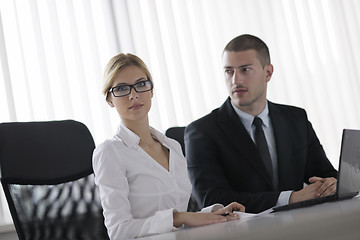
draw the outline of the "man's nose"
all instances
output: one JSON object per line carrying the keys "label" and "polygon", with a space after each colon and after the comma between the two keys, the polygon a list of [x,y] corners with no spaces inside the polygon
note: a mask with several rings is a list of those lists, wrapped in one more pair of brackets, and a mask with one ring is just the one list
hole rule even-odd
{"label": "man's nose", "polygon": [[243,83],[243,78],[239,71],[237,70],[235,70],[233,75],[232,78],[232,84],[236,85],[235,84]]}

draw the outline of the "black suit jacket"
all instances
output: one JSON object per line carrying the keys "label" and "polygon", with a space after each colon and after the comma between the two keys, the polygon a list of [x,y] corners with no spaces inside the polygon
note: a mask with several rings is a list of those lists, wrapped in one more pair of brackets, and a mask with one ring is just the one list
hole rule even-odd
{"label": "black suit jacket", "polygon": [[292,190],[299,190],[303,188],[303,183],[309,183],[308,179],[313,176],[326,177],[337,177],[337,172],[327,158],[323,149],[307,117],[305,110],[296,107],[277,104],[268,102],[269,112],[273,127],[275,137],[278,165],[279,190],[275,191],[271,184],[271,179],[259,155],[255,145],[232,106],[229,97],[220,108],[214,110],[209,114],[188,125],[185,131],[185,148],[189,174],[193,187],[193,193],[200,206],[204,207],[216,203],[228,204],[235,201],[245,205],[247,212],[258,213],[275,205],[281,191]]}

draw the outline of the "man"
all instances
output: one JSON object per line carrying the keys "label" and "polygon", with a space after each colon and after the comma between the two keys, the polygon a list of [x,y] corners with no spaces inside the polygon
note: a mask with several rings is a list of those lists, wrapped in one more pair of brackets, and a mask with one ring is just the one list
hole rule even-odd
{"label": "man", "polygon": [[[229,42],[223,51],[223,58],[225,82],[230,96],[221,107],[188,125],[185,131],[185,146],[189,173],[193,188],[193,194],[201,207],[216,203],[228,204],[235,201],[245,205],[247,212],[257,213],[275,206],[332,194],[336,191],[336,180],[337,172],[330,163],[310,123],[304,110],[296,107],[277,104],[268,101],[266,97],[267,85],[271,78],[273,71],[268,48],[262,40],[252,35],[241,35]],[[305,188],[304,183],[308,184]]]}

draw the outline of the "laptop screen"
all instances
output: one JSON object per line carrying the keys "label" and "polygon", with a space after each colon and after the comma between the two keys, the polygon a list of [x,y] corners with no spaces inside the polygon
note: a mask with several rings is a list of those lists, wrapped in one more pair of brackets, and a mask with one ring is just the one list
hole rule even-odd
{"label": "laptop screen", "polygon": [[339,197],[353,194],[359,192],[360,188],[360,130],[356,130],[344,129],[343,131],[342,144],[340,156],[339,172],[338,181],[337,192]]}

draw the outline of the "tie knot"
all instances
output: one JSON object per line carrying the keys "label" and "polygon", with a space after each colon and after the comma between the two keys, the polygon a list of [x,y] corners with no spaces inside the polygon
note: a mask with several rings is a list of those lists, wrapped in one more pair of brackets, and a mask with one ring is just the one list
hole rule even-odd
{"label": "tie knot", "polygon": [[253,121],[253,125],[254,124],[256,128],[261,127],[262,127],[262,123],[263,123],[261,118],[257,117],[255,117]]}

